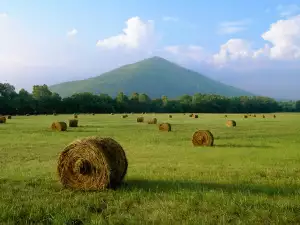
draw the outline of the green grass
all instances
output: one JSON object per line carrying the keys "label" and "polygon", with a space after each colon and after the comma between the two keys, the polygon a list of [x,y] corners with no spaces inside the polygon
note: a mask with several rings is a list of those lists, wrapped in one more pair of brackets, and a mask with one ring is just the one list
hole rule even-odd
{"label": "green grass", "polygon": [[[223,115],[200,114],[199,119],[195,119],[179,114],[173,114],[173,118],[169,119],[167,114],[155,115],[160,122],[171,122],[173,132],[159,132],[157,125],[140,124],[136,123],[136,115],[131,115],[123,120],[120,115],[79,115],[79,128],[69,128],[68,132],[53,132],[48,129],[54,120],[66,121],[72,115],[15,117],[6,124],[0,124],[0,224],[53,224],[62,225],[73,219],[79,219],[86,224],[253,224],[300,224],[300,218],[300,135],[300,114],[277,114],[276,120],[269,115],[266,119],[260,117],[243,119],[241,115],[229,115],[228,119],[237,120],[237,128],[227,128],[225,124],[226,120]],[[58,155],[68,143],[75,139],[93,135],[108,136],[113,138],[121,144],[125,150],[129,161],[129,166],[124,186],[119,189],[100,192],[82,192],[63,189],[57,178],[56,170]],[[191,141],[192,134],[198,129],[208,129],[215,135],[215,147],[193,148]]]}

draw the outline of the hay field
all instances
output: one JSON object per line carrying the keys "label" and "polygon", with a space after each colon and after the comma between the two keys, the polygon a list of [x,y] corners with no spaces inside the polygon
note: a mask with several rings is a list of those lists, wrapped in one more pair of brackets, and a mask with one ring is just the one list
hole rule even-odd
{"label": "hay field", "polygon": [[[265,119],[260,116],[244,119],[242,115],[229,114],[227,118],[219,114],[199,114],[198,120],[182,114],[172,114],[173,118],[169,118],[168,114],[143,115],[146,120],[154,117],[158,119],[158,124],[137,123],[136,118],[141,115],[135,114],[123,118],[118,114],[113,115],[79,115],[79,128],[68,128],[68,132],[53,132],[50,128],[52,121],[68,121],[72,115],[14,117],[5,124],[0,124],[0,224],[81,224],[73,222],[77,219],[86,224],[259,224],[300,224],[300,114],[278,114],[276,119],[267,113]],[[124,185],[120,189],[101,192],[86,192],[63,189],[56,174],[58,155],[66,145],[78,138],[95,135],[113,138],[120,143],[126,152],[129,165]],[[214,147],[193,147],[191,140],[193,134],[197,129],[210,130],[215,137]],[[162,132],[157,129],[160,122],[169,122],[172,126],[172,132]],[[237,121],[237,127],[226,127],[226,121],[231,119]]]}

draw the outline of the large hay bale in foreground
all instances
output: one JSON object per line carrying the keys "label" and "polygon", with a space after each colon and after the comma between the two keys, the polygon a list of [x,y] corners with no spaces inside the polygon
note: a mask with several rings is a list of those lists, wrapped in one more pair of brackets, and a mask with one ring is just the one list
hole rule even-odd
{"label": "large hay bale in foreground", "polygon": [[171,130],[171,124],[169,123],[163,123],[159,125],[159,130],[161,131],[165,131],[170,132]]}
{"label": "large hay bale in foreground", "polygon": [[6,117],[2,116],[0,116],[0,124],[2,124],[6,123]]}
{"label": "large hay bale in foreground", "polygon": [[143,123],[144,121],[144,117],[138,117],[137,120],[138,123]]}
{"label": "large hay bale in foreground", "polygon": [[7,119],[12,119],[12,117],[13,116],[9,115],[8,114]]}
{"label": "large hay bale in foreground", "polygon": [[236,121],[233,120],[229,120],[226,122],[226,126],[229,127],[236,127]]}
{"label": "large hay bale in foreground", "polygon": [[150,119],[146,122],[149,124],[157,124],[157,118],[153,118],[151,119]]}
{"label": "large hay bale in foreground", "polygon": [[78,120],[76,119],[70,119],[69,122],[69,127],[78,127]]}
{"label": "large hay bale in foreground", "polygon": [[77,140],[69,144],[62,152],[59,157],[57,170],[60,180],[64,187],[80,190],[103,190],[107,188],[116,188],[122,183],[127,171],[128,163],[125,152],[120,144],[111,138],[92,137],[88,137],[83,139]]}
{"label": "large hay bale in foreground", "polygon": [[213,146],[214,140],[214,138],[211,132],[207,130],[199,130],[194,133],[192,138],[192,142],[194,146]]}
{"label": "large hay bale in foreground", "polygon": [[67,124],[64,122],[53,122],[51,126],[51,129],[57,131],[66,131],[67,129]]}

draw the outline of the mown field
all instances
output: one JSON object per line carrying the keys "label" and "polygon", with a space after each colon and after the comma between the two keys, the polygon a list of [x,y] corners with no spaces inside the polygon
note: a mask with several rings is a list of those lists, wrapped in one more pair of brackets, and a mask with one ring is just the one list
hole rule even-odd
{"label": "mown field", "polygon": [[[159,132],[157,125],[137,124],[135,113],[124,119],[117,115],[79,115],[79,128],[69,128],[67,132],[52,132],[49,128],[53,120],[66,121],[73,115],[15,117],[0,126],[0,224],[80,224],[75,219],[81,220],[85,224],[262,224],[300,224],[300,114],[277,114],[276,120],[269,115],[264,119],[260,117],[244,119],[241,115],[229,115],[229,119],[234,119],[238,123],[236,128],[226,128],[224,115],[199,114],[199,119],[194,119],[182,114],[173,114],[173,118],[169,119],[167,114],[159,114],[155,116],[159,122],[171,122],[173,132]],[[126,152],[129,164],[124,186],[118,189],[101,192],[85,192],[63,189],[58,179],[56,171],[58,155],[66,145],[76,139],[95,135],[113,138],[121,144]],[[191,140],[193,133],[198,129],[209,129],[215,137],[215,147],[193,147]],[[152,113],[145,116],[151,118]]]}

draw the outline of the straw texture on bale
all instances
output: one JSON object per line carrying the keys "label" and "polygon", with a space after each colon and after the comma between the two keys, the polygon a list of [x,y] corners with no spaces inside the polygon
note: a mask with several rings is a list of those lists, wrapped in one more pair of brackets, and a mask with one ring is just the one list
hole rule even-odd
{"label": "straw texture on bale", "polygon": [[226,126],[229,127],[236,127],[236,121],[233,120],[229,120],[226,122]]}
{"label": "straw texture on bale", "polygon": [[192,138],[192,142],[194,146],[213,146],[214,140],[214,138],[211,132],[207,130],[199,130],[194,133]]}
{"label": "straw texture on bale", "polygon": [[66,131],[67,129],[67,124],[64,122],[53,122],[51,126],[51,129],[57,131]]}
{"label": "straw texture on bale", "polygon": [[169,123],[163,123],[159,125],[159,130],[162,131],[166,131],[170,132],[171,130],[171,124]]}
{"label": "straw texture on bale", "polygon": [[78,120],[76,119],[70,119],[69,122],[69,127],[78,127]]}
{"label": "straw texture on bale", "polygon": [[138,123],[143,123],[144,121],[144,117],[138,117],[137,120]]}
{"label": "straw texture on bale", "polygon": [[6,117],[2,116],[0,116],[0,125],[2,123],[6,123]]}
{"label": "straw texture on bale", "polygon": [[194,118],[198,118],[198,115],[194,114],[193,117]]}
{"label": "straw texture on bale", "polygon": [[157,124],[157,118],[153,118],[148,120],[148,124]]}
{"label": "straw texture on bale", "polygon": [[172,118],[172,115],[169,115],[169,118]]}
{"label": "straw texture on bale", "polygon": [[59,157],[57,170],[61,182],[64,187],[80,190],[103,190],[109,188],[117,188],[122,183],[127,171],[128,163],[125,152],[120,144],[111,138],[91,137],[87,137],[73,142],[64,148]]}
{"label": "straw texture on bale", "polygon": [[13,116],[9,115],[8,114],[7,119],[12,119],[12,117]]}

